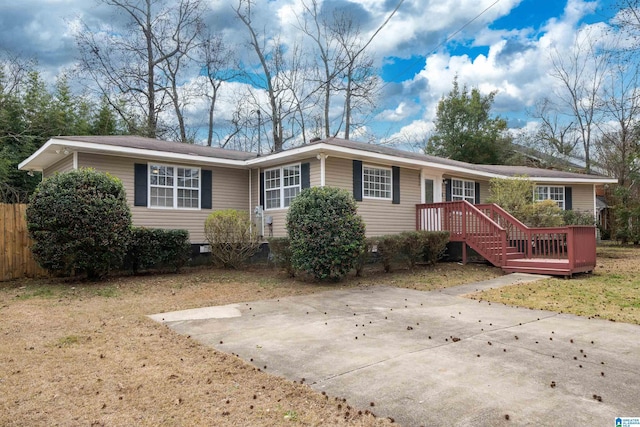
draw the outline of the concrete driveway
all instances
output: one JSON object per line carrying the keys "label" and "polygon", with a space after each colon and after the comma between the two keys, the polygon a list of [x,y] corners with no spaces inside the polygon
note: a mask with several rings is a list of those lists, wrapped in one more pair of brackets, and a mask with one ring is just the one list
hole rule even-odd
{"label": "concrete driveway", "polygon": [[514,274],[490,281],[430,292],[426,292],[390,287],[373,287],[331,291],[309,295],[158,314],[151,317],[175,330],[222,351],[233,353],[269,373],[305,383],[332,396],[344,397],[352,407],[371,410],[378,416],[390,417],[403,426],[461,425],[470,426],[518,425],[614,426],[615,417],[640,417],[640,326],[474,301],[458,296],[479,289],[532,280],[540,277]]}

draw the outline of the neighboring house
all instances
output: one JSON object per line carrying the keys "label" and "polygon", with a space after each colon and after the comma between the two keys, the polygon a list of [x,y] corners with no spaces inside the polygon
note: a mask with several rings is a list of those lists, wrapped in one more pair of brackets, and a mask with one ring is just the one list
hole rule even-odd
{"label": "neighboring house", "polygon": [[[45,178],[55,173],[86,167],[111,173],[122,180],[127,192],[134,225],[147,227],[188,229],[193,245],[206,245],[203,227],[206,217],[214,210],[231,208],[249,211],[257,224],[264,225],[264,236],[282,236],[286,234],[285,221],[289,203],[302,189],[313,186],[333,186],[349,190],[357,201],[359,214],[364,218],[368,237],[416,229],[416,204],[456,200],[466,200],[472,203],[484,203],[489,195],[489,180],[494,177],[505,178],[526,174],[535,184],[535,198],[552,199],[563,209],[572,209],[597,215],[596,186],[617,181],[606,177],[524,167],[472,164],[385,147],[335,138],[320,140],[295,148],[266,155],[164,141],[132,136],[60,136],[51,139],[18,166],[21,170],[42,171]],[[261,218],[259,206],[265,208]]]}

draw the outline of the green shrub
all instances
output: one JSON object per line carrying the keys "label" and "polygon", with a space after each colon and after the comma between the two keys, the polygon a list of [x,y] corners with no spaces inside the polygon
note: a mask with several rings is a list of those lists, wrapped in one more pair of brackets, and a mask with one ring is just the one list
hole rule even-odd
{"label": "green shrub", "polygon": [[375,243],[378,256],[383,266],[385,272],[391,272],[394,265],[399,262],[404,262],[406,259],[406,254],[403,253],[404,240],[401,235],[385,235],[377,238]]}
{"label": "green shrub", "polygon": [[563,221],[565,225],[595,225],[595,219],[592,213],[587,212],[583,212],[572,210],[564,210],[562,214]]}
{"label": "green shrub", "polygon": [[313,275],[317,279],[339,280],[354,267],[365,248],[365,226],[360,216],[357,215],[357,206],[352,196],[345,190],[329,187],[314,187],[302,191],[292,202],[287,215],[286,225],[291,243],[293,269]]}
{"label": "green shrub", "polygon": [[116,177],[89,169],[82,169],[53,175],[40,183],[31,197],[27,212],[27,223],[30,236],[33,240],[32,251],[36,260],[42,267],[55,274],[69,276],[84,273],[90,279],[95,280],[103,278],[112,268],[120,268],[130,238],[131,216],[122,182]]}
{"label": "green shrub", "polygon": [[191,246],[189,240],[189,235],[187,230],[170,230],[139,227],[133,227],[131,231],[131,239],[125,259],[125,268],[132,270],[134,274],[144,270],[156,267],[167,267],[176,272],[180,270],[189,260],[191,251]]}
{"label": "green shrub", "polygon": [[530,227],[559,227],[564,225],[563,217],[562,215],[563,211],[553,200],[544,200],[526,206],[522,211],[522,215],[519,219],[525,224]]}
{"label": "green shrub", "polygon": [[288,273],[290,277],[295,277],[295,272],[291,260],[292,254],[290,245],[290,241],[288,237],[283,237],[277,238],[273,237],[268,239],[270,253],[276,266],[283,269]]}
{"label": "green shrub", "polygon": [[486,202],[497,204],[515,217],[521,220],[528,206],[534,203],[533,198],[534,184],[523,175],[512,178],[492,178],[490,181],[489,196]]}
{"label": "green shrub", "polygon": [[249,213],[245,211],[229,209],[212,212],[205,221],[205,235],[211,247],[212,260],[216,265],[227,268],[237,268],[243,264],[246,260],[257,252],[260,246],[257,233],[250,220]]}
{"label": "green shrub", "polygon": [[388,235],[382,236],[376,239],[377,252],[383,265],[384,271],[388,272],[392,271],[394,265],[402,264],[412,269],[419,263],[434,264],[443,254],[449,239],[449,232],[413,231],[392,235]]}
{"label": "green shrub", "polygon": [[423,232],[426,233],[423,251],[423,260],[428,264],[433,265],[444,255],[447,244],[450,238],[449,232]]}

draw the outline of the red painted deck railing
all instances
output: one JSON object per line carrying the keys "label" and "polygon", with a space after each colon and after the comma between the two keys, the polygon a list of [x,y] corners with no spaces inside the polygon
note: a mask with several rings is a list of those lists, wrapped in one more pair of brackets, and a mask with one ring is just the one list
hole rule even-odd
{"label": "red painted deck railing", "polygon": [[505,264],[506,256],[504,249],[507,245],[507,234],[505,229],[485,215],[473,205],[465,201],[452,202],[417,205],[416,214],[416,230],[449,231],[451,241],[464,241],[497,267]]}
{"label": "red painted deck railing", "polygon": [[596,257],[595,227],[591,226],[573,226],[546,228],[529,228],[496,204],[486,204],[472,205],[465,201],[450,202],[416,205],[416,230],[450,231],[452,241],[465,241],[484,256],[495,265],[504,266],[506,262],[505,254],[507,246],[513,247],[524,258],[567,260],[572,271],[590,271],[595,267]]}

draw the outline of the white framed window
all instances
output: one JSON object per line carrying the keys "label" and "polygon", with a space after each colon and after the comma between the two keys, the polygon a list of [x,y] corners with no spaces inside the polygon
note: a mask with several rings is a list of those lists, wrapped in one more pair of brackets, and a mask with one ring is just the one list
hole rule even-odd
{"label": "white framed window", "polygon": [[300,164],[295,164],[271,169],[265,170],[264,175],[264,179],[265,193],[264,197],[265,203],[265,209],[276,209],[290,207],[291,201],[301,192],[301,171]]}
{"label": "white framed window", "polygon": [[390,200],[392,197],[392,170],[389,168],[383,168],[364,165],[363,168],[363,197],[370,198]]}
{"label": "white framed window", "polygon": [[179,209],[200,209],[200,204],[201,181],[199,168],[192,168],[180,167],[162,164],[148,164],[149,182],[149,192],[148,207]]}
{"label": "white framed window", "polygon": [[534,190],[534,201],[553,200],[561,209],[565,209],[565,186],[536,186]]}
{"label": "white framed window", "polygon": [[460,201],[465,200],[471,203],[475,203],[476,198],[475,189],[475,181],[470,181],[458,179],[451,179],[451,201]]}

